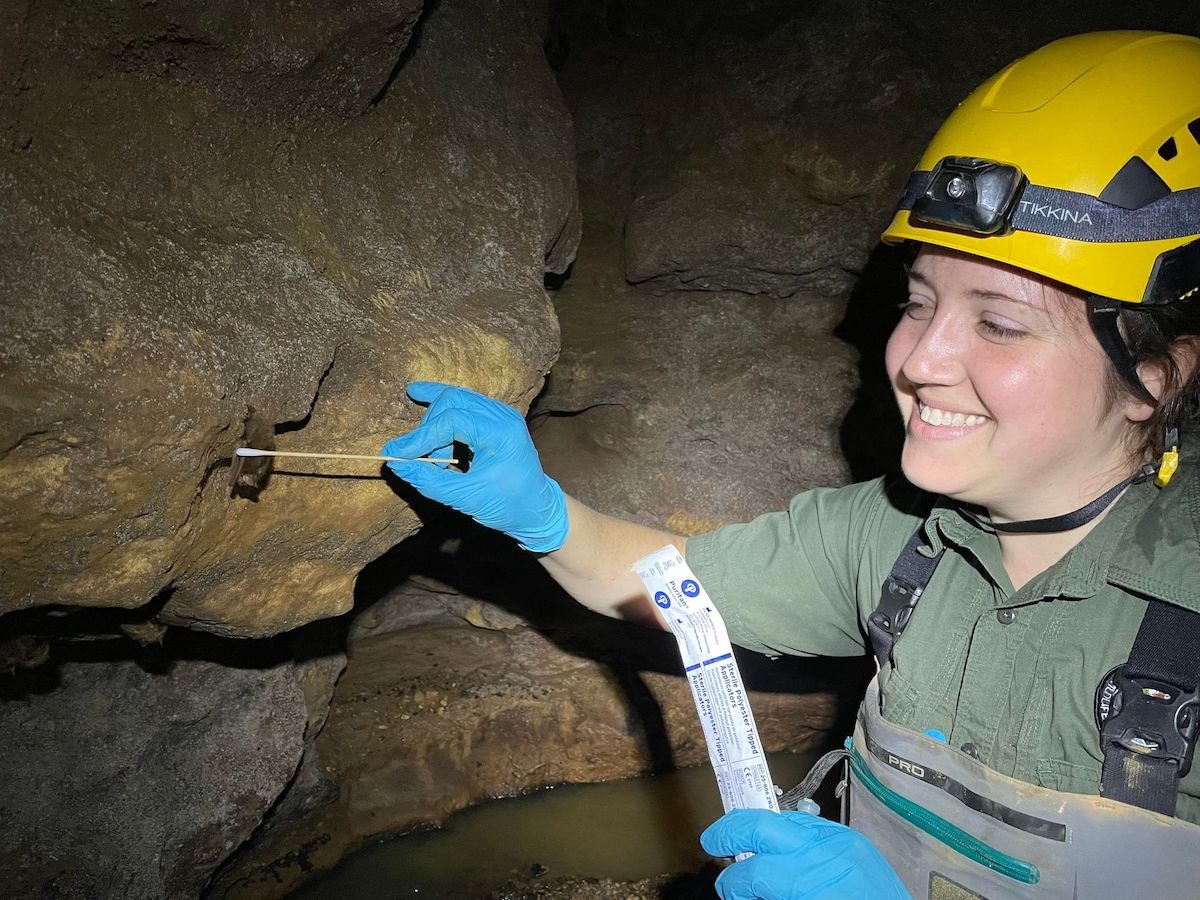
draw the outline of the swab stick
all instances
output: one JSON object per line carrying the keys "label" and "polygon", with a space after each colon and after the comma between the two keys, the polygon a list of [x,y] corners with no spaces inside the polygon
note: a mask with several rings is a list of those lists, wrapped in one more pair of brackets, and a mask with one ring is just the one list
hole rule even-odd
{"label": "swab stick", "polygon": [[348,459],[409,462],[450,463],[459,463],[456,458],[433,458],[429,457],[409,458],[402,458],[374,455],[277,451],[273,451],[244,447],[235,449],[235,454],[240,457],[296,457],[330,459]]}

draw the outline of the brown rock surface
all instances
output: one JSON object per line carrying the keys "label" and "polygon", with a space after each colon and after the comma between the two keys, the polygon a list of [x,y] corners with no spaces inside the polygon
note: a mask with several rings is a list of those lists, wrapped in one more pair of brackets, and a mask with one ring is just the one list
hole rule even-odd
{"label": "brown rock surface", "polygon": [[[350,662],[322,731],[337,653],[312,666],[261,657],[243,666],[186,658],[175,673],[151,678],[127,660],[63,663],[62,649],[20,632],[0,648],[0,666],[35,682],[53,669],[62,683],[8,701],[0,734],[20,733],[19,779],[9,779],[3,859],[23,865],[19,895],[192,896],[237,843],[254,834],[216,874],[209,896],[278,897],[364,841],[440,820],[466,804],[567,780],[614,778],[704,759],[697,724],[668,639],[576,615],[530,561],[424,504],[403,505],[369,467],[358,480],[272,475],[255,502],[227,499],[228,454],[243,437],[288,449],[372,450],[419,414],[400,394],[410,377],[443,377],[526,406],[557,353],[558,322],[541,289],[543,271],[564,272],[579,240],[568,121],[542,57],[540,4],[500,8],[483,0],[339,4],[16,1],[0,15],[0,509],[0,612],[49,603],[143,608],[106,621],[152,643],[165,621],[232,635],[265,635],[347,609],[359,569],[355,617],[315,625],[325,647],[349,633]],[[561,4],[554,55],[577,123],[588,244],[555,302],[567,344],[533,420],[546,466],[570,491],[602,509],[690,534],[782,505],[795,491],[848,478],[837,430],[856,388],[855,350],[834,338],[850,274],[859,270],[908,159],[949,105],[1000,61],[1058,34],[1090,27],[1190,27],[1194,9],[1141,11],[1107,2],[1051,9],[1025,0],[992,11],[936,2],[904,7],[872,2],[850,10],[773,1],[625,4]],[[846,671],[772,664],[774,680],[746,661],[767,746],[795,749],[822,738]],[[503,897],[700,897],[703,881],[621,883],[559,877],[511,884]],[[885,390],[854,453],[883,449]],[[432,526],[379,557],[417,527],[417,513]]]}
{"label": "brown rock surface", "polygon": [[565,877],[541,879],[529,878],[514,879],[497,890],[490,892],[484,900],[716,900],[717,895],[711,884],[719,871],[706,871],[705,873],[668,876],[637,881],[619,881],[612,879]]}
{"label": "brown rock surface", "polygon": [[4,775],[0,782],[0,813],[6,825],[0,833],[0,897],[51,897],[194,898],[232,849],[247,839],[293,776],[307,742],[315,739],[328,709],[328,697],[345,660],[340,654],[297,664],[289,659],[268,666],[260,649],[259,669],[227,656],[220,662],[180,659],[165,671],[151,672],[128,660],[105,662],[103,646],[97,645],[74,661],[61,661],[53,690],[0,704]]}
{"label": "brown rock surface", "polygon": [[[511,796],[552,784],[601,781],[706,762],[707,751],[686,681],[681,676],[673,637],[575,610],[551,586],[534,563],[511,553],[492,536],[478,535],[421,557],[421,573],[361,614],[350,634],[348,667],[337,688],[329,719],[297,778],[310,799],[286,798],[250,846],[223,874],[210,893],[225,898],[278,898],[367,840],[440,823],[453,812],[490,797]],[[834,721],[837,706],[827,683],[813,677],[811,667],[760,665],[748,657],[743,663],[764,748],[801,752],[819,745]],[[466,559],[473,560],[472,574],[461,573]]]}
{"label": "brown rock surface", "polygon": [[[665,1],[646,9],[627,5],[623,34],[593,49],[604,73],[619,70],[627,83],[640,82],[611,126],[636,130],[637,164],[623,233],[627,279],[657,292],[677,290],[737,291],[782,297],[804,292],[840,292],[854,287],[915,161],[942,120],[969,91],[1010,61],[1055,38],[1082,31],[1125,28],[1196,32],[1195,8],[1185,0],[1138,7],[1116,0],[1047,4],[1031,0],[968,9],[945,0],[901,4],[878,0],[846,4],[802,4],[757,0],[738,3]],[[565,27],[573,37],[604,34],[595,23],[604,4],[580,2]],[[563,72],[564,83],[582,74],[568,63]]]}
{"label": "brown rock surface", "polygon": [[[493,18],[487,3],[445,3],[423,13],[420,3],[142,3],[125,0],[100,6],[54,3],[5,6],[0,165],[0,332],[0,525],[11,537],[0,550],[0,612],[47,604],[136,608],[158,597],[157,619],[229,635],[266,636],[349,609],[357,569],[418,527],[416,518],[380,478],[286,478],[279,470],[345,472],[347,467],[281,466],[259,486],[257,502],[229,498],[229,455],[243,440],[280,449],[371,452],[418,418],[402,387],[415,377],[464,383],[522,407],[536,394],[558,350],[558,323],[542,289],[543,270],[562,271],[572,258],[578,234],[570,122],[540,46],[546,12],[536,0]],[[350,471],[376,476],[369,463]]]}

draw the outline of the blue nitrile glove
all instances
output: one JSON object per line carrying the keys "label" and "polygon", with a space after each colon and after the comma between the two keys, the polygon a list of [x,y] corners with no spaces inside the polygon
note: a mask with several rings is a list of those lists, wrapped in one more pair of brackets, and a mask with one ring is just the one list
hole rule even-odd
{"label": "blue nitrile glove", "polygon": [[389,462],[388,467],[422,494],[466,514],[482,524],[514,537],[523,549],[541,553],[557,550],[565,542],[568,526],[564,495],[558,484],[543,471],[523,417],[511,407],[474,391],[435,382],[418,381],[410,384],[406,391],[414,401],[430,405],[417,428],[386,443],[381,455],[397,457],[449,456],[455,440],[467,445],[474,452],[467,472],[456,471],[445,464],[414,462]]}
{"label": "blue nitrile glove", "polygon": [[849,828],[808,813],[785,811],[779,814],[761,809],[732,810],[705,829],[700,839],[703,849],[712,856],[726,857],[745,852],[757,854],[727,868],[716,880],[716,889],[722,900],[809,900],[856,900],[912,900],[894,871],[866,837]]}

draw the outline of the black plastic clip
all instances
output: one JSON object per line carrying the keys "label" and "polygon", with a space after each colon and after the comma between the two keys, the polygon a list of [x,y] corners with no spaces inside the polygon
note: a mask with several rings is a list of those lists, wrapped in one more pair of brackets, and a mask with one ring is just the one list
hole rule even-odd
{"label": "black plastic clip", "polygon": [[880,604],[869,616],[869,620],[889,635],[898,636],[903,632],[921,595],[922,590],[891,576],[885,582],[881,595]]}
{"label": "black plastic clip", "polygon": [[1177,777],[1182,778],[1190,772],[1200,718],[1200,691],[1186,692],[1173,685],[1147,678],[1127,676],[1119,666],[1106,680],[1109,693],[1108,712],[1101,725],[1102,746],[1114,744],[1141,755],[1174,762],[1178,768]]}

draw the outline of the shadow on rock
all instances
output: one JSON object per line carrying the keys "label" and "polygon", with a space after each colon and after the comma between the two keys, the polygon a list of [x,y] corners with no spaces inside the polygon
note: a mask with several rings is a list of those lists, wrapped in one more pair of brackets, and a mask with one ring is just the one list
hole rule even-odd
{"label": "shadow on rock", "polygon": [[[555,583],[532,555],[520,550],[512,540],[416,496],[405,496],[426,522],[422,531],[365,568],[358,578],[354,616],[358,616],[416,582],[433,582],[461,597],[483,602],[475,616],[487,616],[491,608],[513,617],[507,624],[527,624],[567,654],[593,661],[605,667],[624,696],[628,712],[627,733],[641,735],[654,773],[672,770],[676,766],[660,702],[647,683],[647,675],[683,676],[675,639],[669,633],[608,618],[583,608]],[[735,648],[747,690],[783,695],[801,695],[833,691],[843,700],[857,695],[869,674],[863,659],[832,660],[791,657],[772,659]],[[427,613],[415,608],[404,611],[393,610],[373,627],[384,631],[411,625]],[[836,735],[850,726],[845,711],[834,724]],[[351,643],[365,632],[360,621],[349,629]],[[853,710],[853,704],[841,703],[837,708]]]}
{"label": "shadow on rock", "polygon": [[904,264],[912,259],[910,250],[879,244],[871,254],[851,293],[844,316],[835,330],[835,336],[859,350],[859,385],[853,402],[840,426],[840,447],[850,467],[852,480],[857,482],[898,471],[904,432],[885,367],[885,351],[888,339],[899,318],[899,306],[907,297]]}

